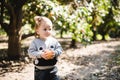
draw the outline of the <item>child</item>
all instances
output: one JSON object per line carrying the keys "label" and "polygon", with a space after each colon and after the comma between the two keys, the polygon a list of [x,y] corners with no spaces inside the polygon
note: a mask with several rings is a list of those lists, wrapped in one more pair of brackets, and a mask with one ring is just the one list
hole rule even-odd
{"label": "child", "polygon": [[46,17],[42,16],[35,16],[34,19],[36,24],[35,27],[35,39],[34,39],[29,47],[28,52],[30,57],[34,59],[35,71],[35,80],[59,80],[59,79],[56,74],[57,70],[56,66],[55,65],[57,61],[57,57],[62,53],[62,48],[60,44],[56,39],[51,36],[52,30],[52,24],[51,20]]}

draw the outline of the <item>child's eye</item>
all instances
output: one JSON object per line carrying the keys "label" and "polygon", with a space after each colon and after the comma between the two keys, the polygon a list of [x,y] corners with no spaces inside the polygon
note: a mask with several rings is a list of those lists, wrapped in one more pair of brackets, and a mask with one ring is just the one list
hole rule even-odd
{"label": "child's eye", "polygon": [[44,29],[45,32],[47,29]]}

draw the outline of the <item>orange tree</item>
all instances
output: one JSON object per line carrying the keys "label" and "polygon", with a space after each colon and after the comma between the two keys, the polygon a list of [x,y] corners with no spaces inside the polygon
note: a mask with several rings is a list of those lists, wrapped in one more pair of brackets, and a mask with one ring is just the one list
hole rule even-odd
{"label": "orange tree", "polygon": [[[25,24],[29,24],[27,23],[33,24],[33,16],[37,14],[39,14],[39,12],[38,10],[35,9],[37,9],[41,10],[40,9],[39,6],[33,6],[36,5],[39,3],[39,0],[31,1],[33,0],[0,0],[0,28],[1,28],[7,33],[8,39],[8,46],[7,55],[10,60],[16,60],[20,59],[21,55],[22,57],[21,48],[21,41],[22,39],[27,37],[28,36],[30,35],[26,35],[22,32],[27,32],[22,29],[22,28],[24,25]],[[43,12],[43,15],[47,12],[43,11],[40,11],[40,14],[42,12]],[[44,4],[40,6],[40,7],[44,7],[43,8],[47,6],[44,6]],[[37,11],[33,12],[32,11],[33,9]],[[33,32],[32,36],[34,34]],[[48,9],[47,7],[46,9]],[[41,2],[42,4],[42,1]],[[27,8],[29,9],[26,9]]]}
{"label": "orange tree", "polygon": [[[92,34],[91,30],[90,29],[91,25],[87,23],[90,22],[92,20],[89,12],[87,9],[88,8],[82,7],[78,7],[75,9],[74,10],[73,4],[67,2],[63,4],[61,4],[56,1],[50,1],[40,0],[42,1],[38,1],[36,2],[34,1],[28,4],[28,6],[24,6],[24,10],[26,11],[26,14],[24,15],[28,16],[28,12],[30,15],[29,17],[24,17],[28,20],[25,20],[27,24],[28,23],[32,23],[33,19],[31,17],[35,16],[36,15],[41,15],[48,16],[53,22],[55,27],[54,28],[58,31],[59,35],[61,32],[61,37],[63,32],[65,33],[69,33],[67,34],[70,35],[72,39],[70,47],[76,47],[76,41],[82,42],[86,44],[86,43],[90,42]],[[31,6],[33,7],[30,7]]]}
{"label": "orange tree", "polygon": [[80,6],[76,4],[78,3],[71,0],[72,2],[71,4],[70,2],[68,6],[68,4],[67,2],[65,6],[64,4],[65,4],[64,2],[61,6],[55,7],[58,9],[54,9],[58,11],[55,11],[55,13],[56,19],[57,17],[55,24],[56,22],[56,26],[60,26],[60,30],[61,30],[67,33],[68,32],[69,34],[67,35],[71,35],[72,40],[71,43],[70,47],[77,47],[76,44],[76,42],[80,42],[86,45],[87,43],[91,42],[92,38],[91,39],[92,35],[93,35],[91,29],[90,31],[91,24],[88,23],[92,21],[92,17],[89,15],[91,14],[85,6]]}
{"label": "orange tree", "polygon": [[[120,10],[119,12],[120,1],[118,0],[92,0],[90,4],[92,5],[92,10],[91,15],[93,19],[92,20],[91,25],[92,25],[91,29],[93,33],[93,40],[95,40],[98,38],[96,37],[98,33],[99,34],[102,36],[102,40],[105,40],[105,36],[108,35],[110,35],[112,38],[112,35],[117,35],[119,32],[120,26],[119,21],[120,23],[119,18],[115,17],[118,16],[119,16]],[[112,33],[116,31],[117,32],[116,34]]]}
{"label": "orange tree", "polygon": [[[4,29],[8,36],[9,37],[8,42],[8,57],[11,59],[19,59],[21,55],[20,49],[21,39],[27,37],[23,35],[26,35],[26,30],[25,32],[24,28],[22,32],[22,26],[27,27],[23,25],[25,24],[29,24],[31,26],[26,26],[30,28],[29,29],[28,33],[32,32],[32,36],[34,34],[32,29],[30,27],[34,27],[33,17],[36,15],[43,15],[48,17],[53,21],[55,28],[55,29],[62,33],[63,32],[69,33],[72,39],[71,43],[71,47],[76,47],[76,41],[82,42],[85,44],[91,41],[92,37],[94,34],[93,30],[96,30],[98,31],[98,27],[97,29],[94,29],[99,26],[103,21],[104,15],[105,15],[109,12],[107,11],[109,6],[107,8],[106,6],[107,5],[105,2],[106,0],[98,1],[100,0],[65,0],[65,4],[63,0],[34,0],[35,1],[27,0],[16,0],[18,1],[10,0],[0,0],[1,4],[0,4],[1,9],[0,22],[2,28]],[[105,3],[106,4],[105,6],[96,5],[94,5],[98,3],[102,5]],[[91,14],[94,12],[93,8],[94,10],[95,8],[95,16]],[[101,15],[100,13],[101,9],[103,11]],[[97,18],[95,17],[96,15],[97,17]],[[92,4],[93,6],[90,5]],[[62,3],[60,2],[62,1]],[[31,29],[31,31],[29,30]],[[107,0],[108,1],[110,0]]]}

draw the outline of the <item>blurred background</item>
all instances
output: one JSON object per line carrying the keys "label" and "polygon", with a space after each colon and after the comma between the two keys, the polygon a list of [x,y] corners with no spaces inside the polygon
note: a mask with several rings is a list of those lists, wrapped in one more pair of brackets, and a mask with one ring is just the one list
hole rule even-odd
{"label": "blurred background", "polygon": [[[54,27],[54,29],[53,36],[57,38],[59,40],[63,47],[65,51],[68,49],[77,49],[81,47],[81,46],[85,46],[90,45],[97,41],[100,43],[104,41],[106,42],[111,41],[119,41],[120,35],[120,0],[0,0],[0,59],[1,63],[0,64],[2,68],[4,64],[9,63],[10,66],[13,63],[9,61],[26,61],[30,62],[29,59],[27,52],[28,47],[31,41],[34,37],[34,22],[33,18],[37,15],[41,16],[45,16],[51,19],[53,23]],[[8,61],[10,62],[5,62]],[[96,80],[98,79],[93,79]]]}

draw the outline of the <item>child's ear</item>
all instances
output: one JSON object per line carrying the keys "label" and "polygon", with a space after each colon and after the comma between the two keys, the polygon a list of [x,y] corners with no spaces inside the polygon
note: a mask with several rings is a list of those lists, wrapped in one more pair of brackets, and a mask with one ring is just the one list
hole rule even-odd
{"label": "child's ear", "polygon": [[35,33],[38,34],[39,34],[39,32],[38,28],[35,28]]}
{"label": "child's ear", "polygon": [[39,32],[40,31],[36,30],[36,33],[39,34]]}

